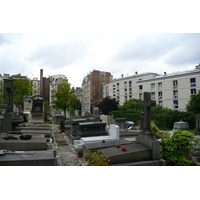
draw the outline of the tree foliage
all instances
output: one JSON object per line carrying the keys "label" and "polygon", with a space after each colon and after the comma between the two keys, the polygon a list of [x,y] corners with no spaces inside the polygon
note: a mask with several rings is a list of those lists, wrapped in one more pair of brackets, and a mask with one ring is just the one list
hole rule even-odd
{"label": "tree foliage", "polygon": [[198,139],[194,138],[194,134],[190,133],[191,132],[185,131],[175,130],[171,135],[169,134],[165,134],[162,139],[161,142],[161,157],[166,161],[166,165],[172,166],[177,165],[181,166],[186,165],[195,165],[195,163],[191,161],[188,161],[185,159],[189,157],[191,152],[194,148],[194,146],[198,143]]}
{"label": "tree foliage", "polygon": [[32,94],[32,82],[30,80],[26,79],[14,79],[14,83],[15,89],[13,95],[13,103],[20,108],[20,107],[23,108],[24,104],[24,97],[29,96]]}
{"label": "tree foliage", "polygon": [[118,110],[119,108],[119,101],[115,101],[117,100],[115,98],[111,99],[111,97],[105,97],[102,102],[99,103],[98,106],[101,114],[107,115],[109,112]]}
{"label": "tree foliage", "polygon": [[162,107],[162,106],[157,105],[157,106],[152,108],[151,111],[151,119],[154,120],[155,124],[161,129],[167,130],[168,129],[173,129],[174,122],[177,122],[181,120],[189,123],[190,129],[194,129],[195,127],[195,114],[191,112],[174,111],[170,109]]}
{"label": "tree foliage", "polygon": [[76,109],[77,110],[79,111],[79,116],[81,113],[81,106],[82,108],[80,100],[74,95],[71,97],[71,108],[70,113],[73,113],[74,114]]}
{"label": "tree foliage", "polygon": [[62,82],[60,85],[59,83],[58,90],[55,94],[55,98],[56,98],[53,102],[55,105],[55,107],[64,111],[64,115],[66,119],[66,113],[67,109],[68,109],[72,108],[73,100],[75,95],[74,93],[74,89],[72,89],[70,88],[70,84],[65,82]]}
{"label": "tree foliage", "polygon": [[44,102],[44,118],[45,122],[48,121],[48,117],[50,114],[50,110],[51,106],[49,104],[48,100],[45,99]]}
{"label": "tree foliage", "polygon": [[193,95],[191,95],[190,100],[186,106],[187,111],[190,112],[197,114],[199,114],[200,112],[200,89],[197,94]]}
{"label": "tree foliage", "polygon": [[140,105],[141,100],[139,99],[132,99],[128,101],[127,101],[121,106],[120,106],[119,110],[115,111],[109,112],[109,115],[114,115],[112,116],[116,119],[117,118],[126,118],[127,121],[132,121],[136,124],[137,124],[139,119],[141,115],[141,113],[143,110],[143,109]]}
{"label": "tree foliage", "polygon": [[4,91],[5,91],[5,87],[4,82],[0,82],[0,110],[1,108],[5,109],[6,107],[6,101],[7,103],[6,99],[6,95]]}

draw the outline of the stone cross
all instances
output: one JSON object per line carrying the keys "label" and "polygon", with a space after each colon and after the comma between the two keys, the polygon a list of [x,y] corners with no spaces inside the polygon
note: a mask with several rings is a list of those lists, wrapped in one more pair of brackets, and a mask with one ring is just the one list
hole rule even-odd
{"label": "stone cross", "polygon": [[9,77],[8,80],[7,84],[6,85],[6,89],[8,93],[8,101],[6,111],[8,113],[13,112],[13,96],[14,88],[13,79]]}
{"label": "stone cross", "polygon": [[149,92],[144,92],[144,102],[143,100],[140,104],[140,106],[144,107],[144,111],[142,123],[142,128],[144,132],[151,132],[151,107],[155,107],[156,106],[156,102],[155,100],[151,100],[151,93]]}

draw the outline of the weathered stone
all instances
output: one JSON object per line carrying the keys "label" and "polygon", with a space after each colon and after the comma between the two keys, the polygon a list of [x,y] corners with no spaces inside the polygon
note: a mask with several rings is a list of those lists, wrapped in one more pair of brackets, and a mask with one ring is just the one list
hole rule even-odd
{"label": "weathered stone", "polygon": [[5,153],[4,155],[0,155],[0,166],[53,166],[57,165],[57,160],[55,156],[55,154],[53,150],[49,150],[45,151],[26,151],[19,153],[21,152]]}
{"label": "weathered stone", "polygon": [[108,135],[108,133],[105,128],[106,127],[106,123],[102,122],[87,122],[85,123],[79,123],[79,128],[77,132],[77,135],[81,137],[85,137],[98,136],[103,136]]}
{"label": "weathered stone", "polygon": [[18,135],[17,139],[12,139],[6,140],[0,137],[0,149],[5,149],[13,151],[23,151],[40,150],[45,150],[47,149],[47,145],[46,140],[45,138],[32,138],[28,140],[21,140]]}
{"label": "weathered stone", "polygon": [[123,163],[139,161],[151,160],[152,159],[152,155],[151,150],[148,146],[141,144],[125,144],[127,145],[122,145],[128,149],[126,151],[122,151],[122,149],[120,148],[112,147],[103,149],[102,148],[100,152],[107,158],[110,160],[110,164]]}

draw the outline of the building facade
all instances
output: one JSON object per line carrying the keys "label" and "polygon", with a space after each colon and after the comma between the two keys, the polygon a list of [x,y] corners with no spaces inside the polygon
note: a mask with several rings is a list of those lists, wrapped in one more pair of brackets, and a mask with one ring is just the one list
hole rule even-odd
{"label": "building facade", "polygon": [[168,74],[166,72],[162,75],[152,73],[136,74],[131,77],[126,77],[114,80],[103,87],[103,97],[110,96],[119,100],[121,106],[126,100],[130,100],[132,98],[139,99],[143,99],[143,92],[151,92],[151,99],[156,101],[156,103],[164,107],[174,110],[182,111],[186,111],[186,106],[189,100],[191,95],[196,94],[199,89],[200,91],[200,65],[197,65],[194,70],[188,70],[184,72],[179,72]]}
{"label": "building facade", "polygon": [[115,98],[118,102],[119,100],[119,105],[123,105],[125,101],[135,98],[136,99],[140,98],[139,97],[139,91],[138,84],[137,82],[144,79],[152,78],[158,75],[158,74],[150,72],[139,74],[136,71],[134,75],[126,77],[125,78],[122,74],[121,78],[115,79],[108,83],[103,86],[103,98],[110,96],[111,98]]}
{"label": "building facade", "polygon": [[103,99],[103,85],[111,81],[113,77],[112,77],[111,73],[107,72],[100,71],[96,70],[91,71],[86,77],[84,77],[82,85],[82,102],[81,100],[82,106],[82,115],[85,115],[85,113],[91,113],[92,105],[96,105],[94,104],[99,101],[102,97]]}
{"label": "building facade", "polygon": [[40,95],[40,82],[37,77],[33,77],[32,82],[33,86],[32,90],[32,94],[33,96],[36,95]]}

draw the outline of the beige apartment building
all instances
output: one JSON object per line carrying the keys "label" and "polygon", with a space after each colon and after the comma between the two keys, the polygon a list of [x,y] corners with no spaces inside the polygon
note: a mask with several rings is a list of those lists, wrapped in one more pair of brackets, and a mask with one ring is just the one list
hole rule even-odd
{"label": "beige apartment building", "polygon": [[186,111],[186,106],[189,100],[191,95],[196,94],[199,89],[200,91],[200,64],[193,69],[194,70],[189,70],[181,72],[175,72],[170,74],[164,73],[163,75],[159,75],[154,73],[146,73],[140,74],[136,73],[135,75],[127,77],[123,77],[114,80],[103,86],[103,97],[110,96],[119,100],[121,106],[127,100],[129,100],[133,98],[138,99],[143,99],[143,92],[151,92],[151,96],[152,100],[156,100],[156,103],[164,107],[174,110],[182,111]]}

